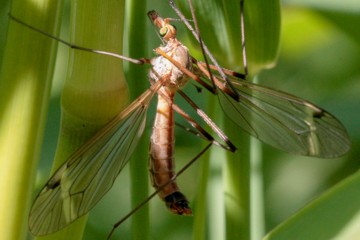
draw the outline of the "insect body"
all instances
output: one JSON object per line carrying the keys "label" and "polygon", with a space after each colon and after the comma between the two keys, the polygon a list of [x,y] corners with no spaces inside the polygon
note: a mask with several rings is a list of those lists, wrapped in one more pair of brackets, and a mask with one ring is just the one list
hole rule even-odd
{"label": "insect body", "polygon": [[[168,60],[162,56],[158,56],[151,60],[153,67],[149,75],[150,79],[156,80],[160,77],[164,77],[168,79],[164,85],[160,88],[158,96],[157,111],[154,123],[153,130],[150,141],[150,173],[153,186],[157,189],[163,185],[166,184],[159,193],[160,198],[164,200],[169,209],[173,212],[182,215],[191,215],[191,210],[185,197],[180,191],[175,181],[169,183],[175,174],[174,151],[174,147],[175,140],[174,129],[175,125],[174,118],[173,102],[176,91],[186,84],[190,78]],[[191,70],[192,62],[187,48],[176,39],[176,30],[173,26],[169,24],[169,20],[160,18],[155,11],[151,11],[147,14],[159,28],[162,36],[166,42],[166,46],[160,47],[162,51],[179,63],[184,68]]]}

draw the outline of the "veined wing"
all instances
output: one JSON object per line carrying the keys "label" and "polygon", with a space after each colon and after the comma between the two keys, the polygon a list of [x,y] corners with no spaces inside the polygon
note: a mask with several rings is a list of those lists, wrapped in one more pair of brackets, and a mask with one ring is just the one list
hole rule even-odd
{"label": "veined wing", "polygon": [[162,83],[162,81],[158,81],[133,102],[123,111],[107,124],[98,132],[85,144],[74,153],[53,175],[38,195],[31,209],[29,217],[29,227],[31,232],[35,235],[40,236],[55,232],[67,226],[81,216],[87,213],[103,196],[112,186],[115,179],[128,161],[134,150],[143,131],[146,120],[146,114],[148,106],[152,98]]}
{"label": "veined wing", "polygon": [[350,148],[351,143],[345,128],[336,118],[326,111],[305,100],[284,92],[278,91],[243,80],[231,81],[241,96],[238,102],[222,91],[219,95],[221,105],[226,114],[240,127],[250,134],[262,141],[276,148],[292,153],[302,155],[326,158],[334,158],[344,155]]}
{"label": "veined wing", "polygon": [[[228,94],[232,94],[232,90],[226,89],[224,80],[220,77],[215,66],[210,66],[214,81],[217,86],[222,89],[219,94],[220,103],[227,116],[241,128],[253,136],[266,143],[276,148],[292,153],[301,155],[328,158],[334,158],[344,155],[350,148],[351,143],[345,128],[336,118],[326,111],[305,100],[284,92],[279,91],[243,80],[244,75],[230,70],[224,69],[223,70],[230,80],[233,86],[237,91],[240,99],[236,100]],[[203,63],[194,60],[194,70],[209,81],[210,74]]]}

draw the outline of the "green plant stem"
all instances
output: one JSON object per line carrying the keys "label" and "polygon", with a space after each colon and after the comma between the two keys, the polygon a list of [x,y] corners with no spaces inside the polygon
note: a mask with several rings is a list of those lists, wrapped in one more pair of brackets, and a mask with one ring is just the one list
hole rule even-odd
{"label": "green plant stem", "polygon": [[[251,203],[250,206],[250,239],[255,240],[261,239],[265,234],[265,223],[264,200],[263,172],[262,164],[263,158],[262,143],[258,140],[254,138],[250,138],[250,151],[249,155],[250,159],[250,177],[249,181],[250,185],[250,189],[249,198]],[[254,83],[258,83],[257,76],[253,80]]]}
{"label": "green plant stem", "polygon": [[[250,150],[249,136],[245,135],[246,134],[239,135],[239,132],[233,131],[226,131],[230,133],[228,137],[237,143],[238,149],[236,153],[227,153],[227,160],[225,161],[224,174],[224,183],[225,187],[224,191],[225,203],[226,239],[250,239],[250,161],[249,148]],[[227,130],[236,129],[236,124],[228,120],[225,120],[225,125]]]}
{"label": "green plant stem", "polygon": [[[207,235],[206,231],[206,227],[208,223],[207,218],[209,202],[208,199],[208,191],[210,171],[211,150],[210,148],[201,158],[201,164],[200,169],[198,189],[196,197],[196,205],[194,217],[194,224],[193,239],[206,239]],[[210,117],[215,114],[214,108],[208,108],[209,112],[207,112]],[[214,103],[214,98],[208,98],[208,106],[212,106]]]}
{"label": "green plant stem", "polygon": [[200,175],[200,182],[199,180],[197,195],[196,200],[196,204],[194,218],[194,222],[193,229],[194,227],[193,235],[192,239],[206,239],[206,227],[207,223],[206,219],[207,213],[207,205],[208,207],[207,196],[208,190],[207,190],[210,168],[210,152],[208,151],[202,156],[201,163],[200,171],[199,177]]}
{"label": "green plant stem", "polygon": [[[253,201],[250,189],[253,173],[251,167],[253,154],[250,153],[261,151],[261,147],[253,146],[250,142],[249,137],[244,133],[238,130],[240,128],[235,123],[224,117],[224,129],[230,140],[239,148],[236,153],[228,153],[225,161],[224,174],[224,200],[226,232],[225,239],[252,239],[252,229],[257,229],[263,221],[264,216],[258,213],[256,222],[252,221],[254,217],[252,209],[261,209],[256,204],[262,204],[261,201]],[[196,11],[198,15],[201,35],[203,39],[217,59],[224,67],[244,72],[241,68],[242,64],[241,33],[240,28],[240,8],[239,1],[235,0],[231,1],[222,1],[222,4],[215,0],[199,0],[194,2]],[[279,44],[280,22],[280,9],[278,0],[269,1],[265,0],[244,0],[245,33],[246,43],[248,69],[251,75],[254,75],[264,68],[272,66],[276,60]],[[224,115],[218,111],[219,115]]]}
{"label": "green plant stem", "polygon": [[[227,228],[226,235],[226,239],[258,239],[258,235],[263,235],[263,231],[264,215],[262,211],[256,211],[264,208],[262,199],[258,199],[263,191],[261,182],[262,176],[262,171],[258,169],[254,169],[255,164],[261,167],[261,144],[249,140],[249,137],[243,135],[239,132],[236,134],[231,130],[235,128],[234,123],[226,120],[226,127],[230,133],[229,137],[235,142],[239,148],[237,153],[228,159],[226,169],[226,189],[225,193],[226,199],[226,224]],[[250,74],[257,74],[262,68],[267,68],[275,64],[277,57],[280,33],[280,6],[278,0],[270,1],[259,0],[255,1],[250,1],[244,0],[244,6],[245,28],[245,36],[248,65]],[[259,182],[255,181],[255,174],[258,178]],[[238,51],[233,54],[242,54]]]}
{"label": "green plant stem", "polygon": [[[61,126],[58,145],[53,166],[53,171],[59,166],[78,148],[83,144],[97,131],[125,107],[128,102],[128,92],[122,69],[122,63],[120,60],[107,56],[71,49],[69,59],[68,72],[62,95],[62,113]],[[71,37],[70,42],[76,45],[88,48],[118,53],[122,53],[122,38],[124,14],[124,1],[118,1],[114,0],[106,1],[99,0],[95,1],[78,0],[76,1],[71,1]],[[81,218],[65,229],[41,239],[81,239],[86,222],[86,216]]]}
{"label": "green plant stem", "polygon": [[[14,240],[25,239],[27,228],[27,217],[31,198],[36,166],[40,155],[40,148],[42,141],[51,84],[51,77],[54,69],[56,42],[50,40],[13,20],[9,20],[8,32],[0,75],[0,110],[1,114],[0,121],[0,185],[2,193],[0,200],[0,223],[1,227],[0,239]],[[61,1],[37,1],[37,5],[32,1],[13,0],[10,14],[25,22],[50,33],[56,35],[58,31],[58,17]]]}
{"label": "green plant stem", "polygon": [[[131,206],[134,208],[148,197],[149,193],[148,186],[149,182],[148,163],[148,156],[149,132],[145,130],[142,138],[139,143],[137,148],[130,161],[131,193]],[[147,43],[146,28],[147,24],[146,5],[143,0],[132,0],[127,6],[128,37],[126,43],[128,46],[128,55],[134,58],[138,58],[146,56]],[[130,91],[132,98],[138,97],[149,85],[147,78],[147,67],[129,64],[127,76]],[[145,240],[150,238],[149,213],[149,205],[147,204],[131,217],[131,235],[134,240],[138,239]]]}

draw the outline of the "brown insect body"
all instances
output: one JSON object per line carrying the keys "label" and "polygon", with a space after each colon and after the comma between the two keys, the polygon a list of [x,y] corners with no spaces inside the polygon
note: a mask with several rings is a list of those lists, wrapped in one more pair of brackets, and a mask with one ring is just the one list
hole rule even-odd
{"label": "brown insect body", "polygon": [[[156,81],[161,78],[166,78],[168,79],[163,86],[159,89],[157,108],[153,129],[150,141],[149,167],[152,184],[155,189],[163,188],[158,193],[161,199],[164,200],[168,208],[173,212],[180,215],[191,215],[191,210],[189,206],[186,197],[181,193],[177,184],[174,180],[175,174],[174,149],[175,144],[174,125],[175,127],[173,104],[176,91],[187,83],[189,77],[176,67],[168,60],[162,56],[151,59],[152,69],[149,75],[150,79]],[[164,52],[171,57],[185,68],[191,70],[192,62],[187,48],[176,39],[176,29],[165,20],[161,18],[154,12],[150,12],[149,16],[160,29],[163,38],[166,42],[166,45],[159,48]]]}

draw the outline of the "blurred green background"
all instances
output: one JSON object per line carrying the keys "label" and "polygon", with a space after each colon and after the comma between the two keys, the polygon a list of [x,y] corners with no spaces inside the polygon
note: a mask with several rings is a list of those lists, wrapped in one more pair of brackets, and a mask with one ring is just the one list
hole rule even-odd
{"label": "blurred green background", "polygon": [[[307,203],[346,177],[358,170],[360,165],[360,34],[358,27],[360,20],[360,5],[354,1],[342,1],[340,5],[329,1],[309,0],[305,1],[287,0],[282,4],[282,22],[281,45],[278,63],[274,69],[263,71],[259,77],[261,84],[294,94],[315,103],[335,115],[347,127],[352,143],[352,149],[348,154],[340,159],[319,159],[296,156],[281,152],[264,145],[263,164],[266,231],[269,231]],[[84,239],[104,239],[113,224],[130,210],[130,201],[128,181],[128,169],[125,169],[111,190],[91,212]],[[66,74],[68,48],[60,44],[47,123],[36,185],[38,190],[47,178],[55,151],[60,119],[60,98],[62,83]],[[191,239],[193,217],[181,217],[169,214],[158,197],[151,200],[151,211],[150,222],[153,239]],[[203,141],[180,129],[176,130],[176,156],[178,169],[193,157],[200,149]],[[196,197],[199,167],[199,162],[177,180],[192,204],[196,206]],[[140,45],[145,41],[149,49],[146,57],[153,56],[152,49],[160,44],[151,28],[151,23],[147,22],[149,38],[138,40]],[[176,17],[166,2],[148,1],[148,10],[155,9],[165,16]],[[130,239],[129,220],[120,226],[115,235],[120,239]],[[7,8],[5,2],[0,8],[1,34],[6,30],[7,16]],[[68,39],[68,7],[65,6],[61,39]],[[180,22],[176,24],[179,30],[179,39],[189,43],[187,32]],[[213,173],[221,183],[221,165]],[[128,81],[142,81],[144,90],[148,84],[145,76],[144,79],[128,79]],[[0,35],[0,53],[1,54],[5,34]],[[197,94],[193,87],[186,87],[190,94]],[[152,113],[150,113],[147,130],[151,128]],[[147,161],[147,152],[137,161]],[[213,154],[223,154],[223,150],[216,149]],[[124,44],[130,40],[125,38]],[[206,43],[212,39],[204,39]],[[239,38],[239,54],[241,54]],[[211,233],[207,239],[212,239]],[[208,29],[200,29],[204,32]]]}

